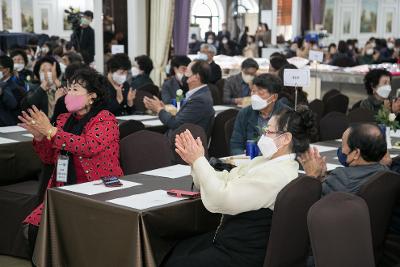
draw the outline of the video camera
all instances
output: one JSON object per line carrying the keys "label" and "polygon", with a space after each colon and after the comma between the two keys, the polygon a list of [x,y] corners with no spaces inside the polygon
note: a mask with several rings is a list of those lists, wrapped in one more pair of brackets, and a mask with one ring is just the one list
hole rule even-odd
{"label": "video camera", "polygon": [[72,30],[78,30],[80,27],[81,20],[83,13],[74,9],[75,8],[69,7],[69,9],[65,9],[64,11],[67,15],[68,13],[67,20],[72,26]]}

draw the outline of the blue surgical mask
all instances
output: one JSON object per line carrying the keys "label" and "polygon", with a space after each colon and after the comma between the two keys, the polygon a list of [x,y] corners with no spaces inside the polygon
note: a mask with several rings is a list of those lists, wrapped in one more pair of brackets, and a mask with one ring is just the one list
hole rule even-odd
{"label": "blue surgical mask", "polygon": [[349,165],[349,163],[347,163],[347,155],[342,152],[342,148],[340,146],[337,151],[337,154],[339,162],[345,167],[348,167]]}

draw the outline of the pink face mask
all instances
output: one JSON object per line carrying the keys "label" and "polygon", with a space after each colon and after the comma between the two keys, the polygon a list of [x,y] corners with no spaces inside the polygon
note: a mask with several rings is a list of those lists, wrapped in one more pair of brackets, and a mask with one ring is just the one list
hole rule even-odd
{"label": "pink face mask", "polygon": [[80,110],[84,108],[86,104],[86,95],[75,95],[67,94],[65,97],[65,101],[66,107],[69,112],[75,112]]}

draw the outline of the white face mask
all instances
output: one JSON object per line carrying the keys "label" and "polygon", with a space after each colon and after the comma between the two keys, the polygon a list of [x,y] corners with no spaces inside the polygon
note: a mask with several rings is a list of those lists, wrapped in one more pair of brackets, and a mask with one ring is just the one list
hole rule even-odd
{"label": "white face mask", "polygon": [[255,94],[251,96],[251,105],[253,110],[261,110],[267,107],[270,103],[268,100],[270,97],[266,100],[265,100],[259,96]]}
{"label": "white face mask", "polygon": [[388,49],[393,49],[395,47],[394,43],[390,42],[387,44]]}
{"label": "white face mask", "polygon": [[[53,84],[52,75],[52,73],[51,72],[47,72],[47,80],[50,85]],[[44,72],[40,72],[40,80],[41,82],[45,81],[45,74]]]}
{"label": "white face mask", "polygon": [[41,50],[42,53],[47,54],[49,52],[49,48],[47,47],[42,47]]}
{"label": "white face mask", "polygon": [[378,86],[376,93],[377,91],[377,94],[381,97],[386,99],[388,98],[391,91],[391,86],[389,85],[384,85],[379,87]]}
{"label": "white face mask", "polygon": [[175,76],[176,76],[176,79],[180,82],[182,79],[184,75],[182,74],[183,73],[177,72]]}
{"label": "white face mask", "polygon": [[208,58],[207,54],[203,53],[200,53],[200,51],[197,55],[196,59],[206,61],[208,60]]}
{"label": "white face mask", "polygon": [[253,75],[246,74],[242,72],[242,78],[244,82],[248,84],[253,81],[254,77]]}
{"label": "white face mask", "polygon": [[223,44],[227,44],[228,42],[228,40],[227,39],[223,39],[222,42]]}
{"label": "white face mask", "polygon": [[62,73],[65,73],[66,67],[66,65],[65,64],[60,62],[60,64],[59,62],[60,68]]}
{"label": "white face mask", "polygon": [[135,66],[131,68],[131,71],[132,77],[135,77],[139,75],[140,74],[140,70],[136,67]]}
{"label": "white face mask", "polygon": [[370,55],[369,56],[373,55],[374,50],[372,49],[367,49],[366,51],[366,55]]}
{"label": "white face mask", "polygon": [[[263,134],[260,138],[257,144],[264,158],[269,159],[278,151],[278,148],[275,143],[273,138],[269,137],[268,137]],[[276,139],[281,136],[281,135],[275,138]]]}
{"label": "white face mask", "polygon": [[4,76],[2,71],[0,71],[0,80],[3,79]]}
{"label": "white face mask", "polygon": [[209,38],[208,40],[207,38],[207,43],[209,44],[213,44],[214,42],[214,40]]}
{"label": "white face mask", "polygon": [[24,69],[25,65],[21,63],[14,63],[14,71],[15,69],[18,73],[19,72]]}
{"label": "white face mask", "polygon": [[120,85],[124,83],[126,81],[127,77],[126,75],[122,75],[117,73],[118,72],[114,72],[112,75],[112,77],[113,81]]}

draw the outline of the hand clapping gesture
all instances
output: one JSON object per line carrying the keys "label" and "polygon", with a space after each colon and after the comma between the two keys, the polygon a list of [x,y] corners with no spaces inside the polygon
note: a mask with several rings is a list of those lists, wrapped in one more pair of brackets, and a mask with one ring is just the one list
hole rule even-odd
{"label": "hand clapping gesture", "polygon": [[136,89],[134,90],[131,88],[130,88],[128,93],[127,96],[127,104],[130,108],[131,107],[134,105],[134,101],[136,97]]}
{"label": "hand clapping gesture", "polygon": [[310,148],[310,149],[298,157],[299,162],[301,163],[306,174],[306,175],[314,177],[318,179],[322,180],[325,175],[327,170],[326,161],[326,157],[321,157],[320,153],[318,152],[317,148]]}
{"label": "hand clapping gesture", "polygon": [[182,133],[176,135],[175,143],[176,147],[175,151],[176,151],[181,158],[187,163],[191,165],[199,158],[203,156],[204,156],[204,148],[203,146],[200,138],[194,139],[190,131],[188,130],[187,130]]}
{"label": "hand clapping gesture", "polygon": [[41,111],[36,108],[36,106],[32,106],[32,108],[28,109],[28,113],[22,110],[22,116],[17,116],[22,123],[17,124],[30,132],[34,137],[37,141],[41,141],[45,136],[52,136],[57,132],[57,128],[52,126],[48,117]]}

